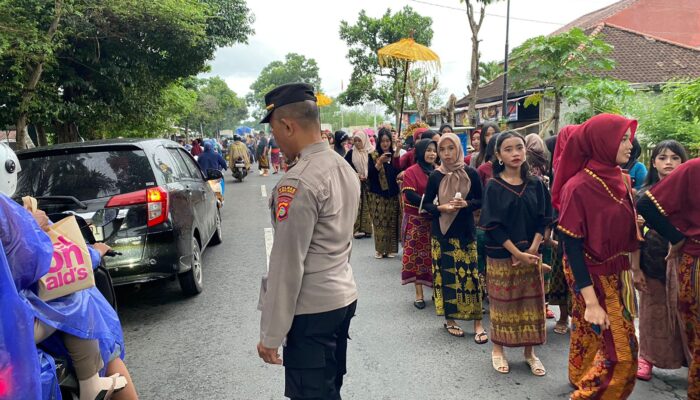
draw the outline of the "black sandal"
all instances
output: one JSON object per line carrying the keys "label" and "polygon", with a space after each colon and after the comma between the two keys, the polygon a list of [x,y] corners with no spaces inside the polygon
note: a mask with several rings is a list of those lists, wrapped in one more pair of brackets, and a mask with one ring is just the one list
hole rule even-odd
{"label": "black sandal", "polygon": [[[464,332],[461,327],[454,325],[449,325],[445,322],[443,325],[450,335],[457,337],[464,337]],[[459,332],[460,333],[454,333],[451,331],[455,331],[455,330]]]}
{"label": "black sandal", "polygon": [[[482,331],[482,332],[476,334],[474,338],[475,343],[479,344],[483,344],[488,343],[489,339],[486,331]],[[480,339],[483,337],[485,337],[485,339]]]}
{"label": "black sandal", "polygon": [[415,300],[413,304],[414,304],[414,308],[415,307],[418,309],[424,309],[426,306],[426,304],[424,300],[422,299],[417,299],[419,300]]}

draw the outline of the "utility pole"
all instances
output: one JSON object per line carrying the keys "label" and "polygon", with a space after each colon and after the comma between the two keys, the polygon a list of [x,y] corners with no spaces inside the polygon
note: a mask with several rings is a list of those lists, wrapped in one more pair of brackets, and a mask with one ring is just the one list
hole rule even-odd
{"label": "utility pole", "polygon": [[504,68],[504,78],[502,100],[502,117],[507,120],[507,111],[508,89],[508,69],[509,47],[509,28],[510,6],[510,0],[508,0],[507,3],[506,29],[505,51]]}

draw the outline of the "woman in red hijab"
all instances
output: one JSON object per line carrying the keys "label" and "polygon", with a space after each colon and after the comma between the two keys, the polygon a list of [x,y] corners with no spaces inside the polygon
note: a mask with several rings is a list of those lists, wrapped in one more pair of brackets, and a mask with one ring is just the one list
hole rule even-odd
{"label": "woman in red hijab", "polygon": [[[399,166],[401,171],[405,171],[411,166],[416,164],[415,155],[415,148],[410,150],[400,157],[399,162]],[[429,127],[419,127],[413,130],[413,134],[414,144],[421,140],[421,135],[425,132],[429,131]]]}
{"label": "woman in red hijab", "polygon": [[694,159],[683,164],[642,196],[637,205],[640,213],[645,219],[647,224],[672,243],[667,259],[679,261],[678,268],[679,297],[678,301],[679,313],[684,324],[690,350],[691,360],[688,373],[688,400],[700,400],[700,233],[700,213],[695,192],[700,184],[700,159]]}
{"label": "woman in red hijab", "polygon": [[569,285],[574,293],[569,362],[569,379],[575,389],[570,398],[574,400],[589,399],[626,399],[632,391],[636,380],[638,347],[632,315],[635,302],[625,295],[634,291],[624,278],[624,272],[632,268],[639,290],[645,290],[642,273],[639,267],[639,235],[631,192],[619,166],[629,160],[637,122],[617,115],[601,114],[574,128],[563,146],[557,143],[556,172],[552,195],[554,207],[560,210],[559,225],[565,253],[564,268]]}

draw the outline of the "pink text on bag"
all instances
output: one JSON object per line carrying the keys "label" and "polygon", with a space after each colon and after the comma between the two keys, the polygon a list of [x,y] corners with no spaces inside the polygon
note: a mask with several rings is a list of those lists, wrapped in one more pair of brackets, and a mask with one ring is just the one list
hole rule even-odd
{"label": "pink text on bag", "polygon": [[88,271],[85,265],[85,260],[81,248],[61,235],[57,238],[59,243],[54,243],[54,248],[52,264],[46,279],[46,289],[50,291],[76,282],[76,280],[81,281],[88,278]]}

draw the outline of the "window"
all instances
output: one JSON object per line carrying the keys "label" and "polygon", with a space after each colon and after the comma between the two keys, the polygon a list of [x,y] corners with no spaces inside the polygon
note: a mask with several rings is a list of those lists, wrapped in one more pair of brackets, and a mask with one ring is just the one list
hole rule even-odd
{"label": "window", "polygon": [[185,150],[179,149],[178,151],[182,157],[189,171],[190,175],[193,179],[200,180],[205,179],[199,166]]}
{"label": "window", "polygon": [[72,149],[67,152],[43,154],[26,154],[20,162],[22,170],[18,178],[17,195],[38,197],[45,196],[73,196],[82,201],[111,197],[115,195],[137,191],[156,184],[154,173],[145,152],[139,148],[107,150],[98,149],[94,150]]}
{"label": "window", "polygon": [[168,184],[177,182],[183,178],[185,174],[182,171],[180,167],[163,146],[157,146],[152,156],[153,163],[155,167],[156,174],[163,178],[163,181]]}

